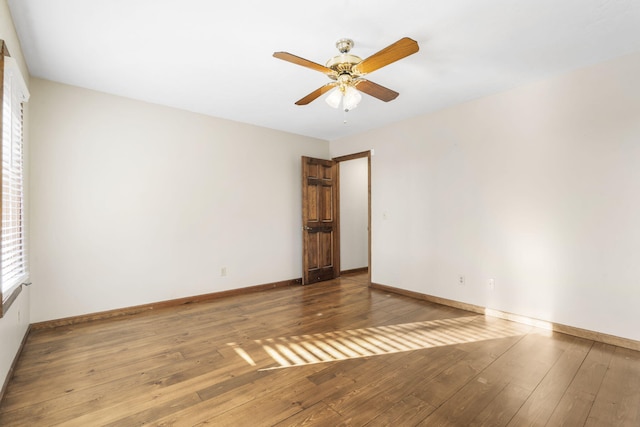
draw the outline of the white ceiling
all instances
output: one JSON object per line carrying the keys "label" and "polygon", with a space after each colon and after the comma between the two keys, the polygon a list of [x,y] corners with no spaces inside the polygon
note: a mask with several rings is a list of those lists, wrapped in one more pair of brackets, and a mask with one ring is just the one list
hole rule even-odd
{"label": "white ceiling", "polygon": [[[8,0],[29,69],[32,76],[261,126],[331,140],[440,109],[632,52],[640,51],[640,0],[327,0],[314,2],[298,0],[237,0],[233,1],[189,0]],[[321,97],[306,107],[293,103],[330,80],[322,73],[273,58],[273,51],[286,51],[321,64],[336,54],[335,41],[347,37],[356,41],[352,53],[364,58],[406,35],[419,42],[420,52],[367,75],[368,79],[401,93],[396,100],[386,103],[365,95],[359,107],[347,114],[347,124],[343,124],[343,112],[330,108]]]}

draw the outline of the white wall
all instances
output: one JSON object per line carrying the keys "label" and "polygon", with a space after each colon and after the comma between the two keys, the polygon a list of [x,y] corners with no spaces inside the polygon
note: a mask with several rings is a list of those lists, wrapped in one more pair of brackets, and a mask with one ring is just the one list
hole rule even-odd
{"label": "white wall", "polygon": [[[633,339],[640,340],[640,196],[640,52],[548,80],[331,143],[332,157],[375,148],[372,160],[372,261],[374,282]],[[466,286],[457,285],[458,274],[466,275]],[[487,280],[495,278],[495,291],[488,290]]]}
{"label": "white wall", "polygon": [[[0,388],[3,384],[29,325],[30,307],[30,288],[25,288],[0,320]],[[20,46],[10,14],[6,0],[0,0],[0,39],[4,40],[7,45],[11,55],[17,60],[26,83],[29,85],[29,77]],[[25,152],[25,170],[28,175],[29,164],[28,160],[29,144],[29,137],[28,130],[25,130],[24,140]],[[25,121],[28,122],[29,116],[28,105],[24,112]],[[25,191],[26,203],[28,203],[28,187]],[[27,215],[26,222],[30,221]]]}
{"label": "white wall", "polygon": [[368,158],[359,158],[339,163],[340,177],[340,225],[341,267],[342,271],[360,268],[368,266]]}
{"label": "white wall", "polygon": [[[32,321],[40,321],[297,278],[301,276],[301,214],[300,159],[301,155],[328,158],[328,142],[131,100],[33,78],[31,87],[32,197]],[[227,277],[221,277],[222,267],[227,268]]]}

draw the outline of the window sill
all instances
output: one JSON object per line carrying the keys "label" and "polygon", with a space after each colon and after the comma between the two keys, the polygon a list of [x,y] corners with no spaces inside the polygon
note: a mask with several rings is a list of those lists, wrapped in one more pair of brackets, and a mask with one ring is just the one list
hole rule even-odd
{"label": "window sill", "polygon": [[17,298],[19,294],[20,294],[22,290],[23,284],[20,284],[11,291],[9,295],[6,299],[3,298],[2,304],[0,308],[0,318],[2,318],[6,312],[10,309],[9,308]]}

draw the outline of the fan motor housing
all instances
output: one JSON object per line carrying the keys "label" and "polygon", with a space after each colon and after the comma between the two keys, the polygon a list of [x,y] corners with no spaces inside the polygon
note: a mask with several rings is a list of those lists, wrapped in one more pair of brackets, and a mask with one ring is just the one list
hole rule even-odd
{"label": "fan motor housing", "polygon": [[333,79],[337,79],[341,74],[348,74],[355,77],[359,77],[359,74],[354,74],[352,70],[354,66],[362,61],[360,57],[350,54],[349,52],[354,45],[353,40],[346,38],[336,41],[336,46],[341,54],[333,57],[326,62],[326,67],[334,70],[337,74],[337,76],[329,76]]}
{"label": "fan motor housing", "polygon": [[352,70],[353,66],[354,66],[363,60],[358,56],[346,53],[344,53],[333,57],[326,62],[326,67],[331,69],[335,71],[339,74],[345,74],[343,73],[353,74]]}

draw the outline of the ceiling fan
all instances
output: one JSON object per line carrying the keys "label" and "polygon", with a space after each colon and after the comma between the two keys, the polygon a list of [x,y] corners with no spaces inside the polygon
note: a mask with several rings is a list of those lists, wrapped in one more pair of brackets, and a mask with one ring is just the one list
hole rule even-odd
{"label": "ceiling fan", "polygon": [[349,53],[355,43],[350,39],[341,39],[336,42],[336,46],[341,53],[328,60],[325,66],[286,52],[274,52],[274,57],[324,73],[333,81],[319,88],[297,101],[295,105],[306,105],[325,93],[336,88],[326,99],[327,103],[334,108],[338,108],[341,101],[345,112],[357,107],[361,98],[360,91],[386,102],[396,99],[399,93],[363,78],[367,74],[417,52],[419,48],[417,41],[407,37],[405,37],[363,60],[359,57]]}

